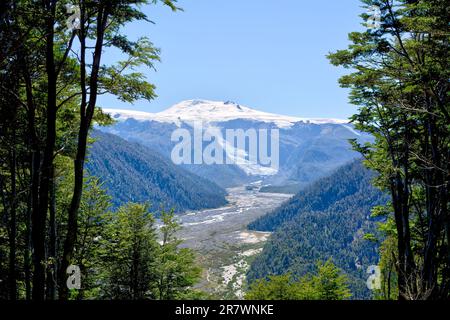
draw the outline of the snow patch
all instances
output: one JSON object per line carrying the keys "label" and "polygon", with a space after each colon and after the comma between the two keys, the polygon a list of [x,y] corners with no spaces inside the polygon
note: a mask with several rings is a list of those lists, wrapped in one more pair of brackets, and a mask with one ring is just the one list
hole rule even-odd
{"label": "snow patch", "polygon": [[258,248],[260,249],[252,249],[242,252],[239,254],[240,256],[249,257],[254,256],[262,252],[262,248]]}
{"label": "snow patch", "polygon": [[342,125],[343,127],[347,129],[354,134],[358,136],[361,136],[361,133],[358,132],[353,128],[349,125]]}
{"label": "snow patch", "polygon": [[235,265],[230,265],[222,267],[224,270],[222,277],[223,277],[224,285],[226,286],[232,281],[234,277],[237,273],[237,269]]}
{"label": "snow patch", "polygon": [[188,100],[179,103],[162,112],[154,113],[150,113],[138,111],[114,109],[103,109],[104,112],[110,114],[115,120],[122,121],[129,119],[134,119],[140,121],[153,121],[173,123],[179,126],[181,122],[198,121],[203,121],[207,123],[223,122],[240,119],[269,123],[273,123],[280,128],[288,128],[299,122],[318,124],[346,124],[349,120],[318,118],[306,118],[280,115],[256,110],[233,102],[226,102],[206,100]]}
{"label": "snow patch", "polygon": [[253,232],[246,231],[239,233],[238,238],[242,243],[250,244],[254,244],[267,241],[271,233],[269,232]]}

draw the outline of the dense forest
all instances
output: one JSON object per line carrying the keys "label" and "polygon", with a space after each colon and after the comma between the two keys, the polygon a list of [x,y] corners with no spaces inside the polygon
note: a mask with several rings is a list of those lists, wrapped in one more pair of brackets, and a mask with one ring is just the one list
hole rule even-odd
{"label": "dense forest", "polygon": [[[285,204],[279,208],[265,215],[248,225],[250,230],[267,231],[275,231],[283,224],[295,218],[299,215],[305,212],[320,212],[326,210],[340,201],[350,198],[356,194],[360,194],[367,191],[369,195],[377,192],[371,185],[370,181],[375,177],[374,173],[363,168],[360,159],[340,168],[328,176],[319,180],[304,188]],[[371,202],[370,196],[367,202]],[[381,191],[377,193],[381,196]]]}
{"label": "dense forest", "polygon": [[[359,108],[351,120],[357,130],[371,134],[375,141],[362,144],[352,140],[353,147],[363,155],[365,165],[377,173],[374,185],[390,196],[387,205],[373,208],[373,215],[387,220],[379,228],[381,236],[371,235],[371,241],[383,241],[380,247],[381,289],[374,294],[381,299],[415,300],[422,299],[448,299],[450,292],[450,167],[450,81],[450,7],[447,0],[362,0],[369,12],[361,15],[366,30],[349,33],[350,44],[346,50],[339,50],[327,56],[333,65],[346,68],[349,72],[340,79],[341,86],[350,89],[350,101]],[[343,226],[353,219],[349,212],[346,220],[339,221]],[[289,250],[289,238],[281,244]],[[273,215],[269,219],[276,223],[278,217]]]}
{"label": "dense forest", "polygon": [[[176,0],[77,0],[75,5],[69,0],[4,0],[0,4],[0,299],[18,300],[121,299],[165,299],[206,298],[203,294],[193,290],[201,272],[195,262],[195,253],[182,247],[176,235],[179,226],[170,207],[188,208],[213,207],[223,202],[223,190],[194,176],[172,169],[142,147],[135,145],[132,153],[123,142],[105,135],[105,145],[94,143],[92,135],[94,125],[110,125],[114,120],[100,108],[99,96],[110,95],[126,103],[156,98],[155,86],[146,79],[160,59],[160,51],[148,38],[130,39],[124,28],[131,23],[143,26],[150,21],[141,7],[160,4],[168,10],[179,11]],[[380,263],[382,288],[373,292],[373,298],[407,300],[450,299],[450,7],[447,0],[362,0],[363,8],[380,11],[375,20],[369,13],[361,14],[364,28],[349,34],[350,46],[327,55],[331,64],[347,69],[339,84],[349,90],[350,102],[359,108],[351,118],[352,128],[373,138],[367,142],[351,140],[353,148],[362,155],[364,164],[372,173],[353,163],[303,190],[284,206],[250,225],[252,229],[275,231],[261,256],[256,259],[249,273],[251,284],[247,298],[330,299],[366,298],[368,293],[362,282],[367,264]],[[127,202],[140,201],[149,193],[154,194],[155,204]],[[77,286],[77,267],[85,274],[82,286]],[[134,165],[124,170],[120,161],[126,158]],[[113,53],[117,61],[105,59],[106,53]],[[122,187],[136,194],[124,196]],[[95,172],[103,177],[90,176],[88,167]],[[145,188],[139,188],[144,179],[150,182]],[[88,156],[93,143],[91,164]],[[153,210],[165,206],[169,211]],[[322,155],[312,153],[313,160]],[[213,168],[207,174],[214,177]]]}
{"label": "dense forest", "polygon": [[362,144],[353,141],[354,148],[364,156],[366,165],[378,173],[376,185],[390,194],[391,200],[383,210],[378,210],[377,214],[386,216],[389,221],[382,227],[387,238],[383,248],[382,265],[385,288],[396,288],[382,293],[383,298],[415,299],[448,299],[450,292],[450,207],[449,201],[450,189],[450,49],[450,7],[447,0],[412,0],[402,1],[380,0],[363,0],[364,4],[371,8],[379,8],[378,22],[374,23],[370,14],[361,15],[368,27],[365,32],[353,32],[349,34],[350,44],[347,49],[334,52],[328,56],[332,64],[346,68],[351,72],[340,79],[341,86],[350,89],[350,101],[358,107],[358,111],[351,119],[357,130],[372,134],[376,140],[372,143]]}
{"label": "dense forest", "polygon": [[272,275],[259,279],[252,283],[246,294],[245,298],[249,300],[340,300],[350,299],[352,295],[349,289],[349,284],[347,276],[343,274],[341,270],[335,266],[330,259],[324,263],[318,263],[315,269],[312,273],[299,278],[289,273],[281,275]]}
{"label": "dense forest", "polygon": [[[138,143],[167,158],[170,158],[175,142],[170,140],[172,132],[178,128],[176,124],[172,123],[162,123],[155,121],[139,121],[131,118],[123,121],[116,121],[113,125],[109,126],[100,127],[99,130],[116,135],[128,141]],[[234,165],[227,165],[209,164],[211,165],[182,164],[180,167],[198,176],[213,182],[224,188],[240,185],[251,181],[251,177],[248,177],[242,169]],[[193,129],[187,124],[183,123],[181,127],[190,131]]]}
{"label": "dense forest", "polygon": [[[90,188],[85,166],[90,133],[93,123],[106,124],[112,122],[97,106],[98,95],[109,93],[128,103],[140,99],[152,100],[155,96],[154,85],[148,83],[143,73],[133,70],[139,67],[152,68],[154,62],[159,60],[159,50],[146,38],[130,41],[122,31],[123,26],[133,21],[144,23],[149,20],[138,7],[148,1],[77,1],[80,16],[74,19],[67,9],[72,3],[68,1],[47,0],[43,1],[1,1],[0,6],[0,35],[1,39],[0,60],[0,103],[2,116],[0,120],[0,189],[1,193],[0,214],[0,294],[2,299],[65,300],[71,298],[70,287],[66,284],[69,268],[79,258],[81,241],[91,236],[92,221],[84,216],[86,212],[109,211],[91,193],[98,188]],[[150,284],[149,279],[155,275],[139,248],[129,244],[137,250],[133,256],[122,255],[120,246],[114,246],[109,257],[118,259],[110,267],[130,268],[123,270],[105,270],[111,283],[127,282],[126,295],[116,291],[115,297],[140,298]],[[148,208],[140,209],[130,205],[118,210],[125,213],[111,220],[112,228],[120,228],[124,233],[124,241],[146,241],[156,250],[154,232],[147,227]],[[104,50],[119,50],[121,60],[111,64],[103,63]],[[129,215],[136,213],[136,223],[129,221],[120,226],[120,216]],[[120,232],[111,232],[111,244],[121,241]],[[95,263],[96,255],[91,254],[80,260]],[[162,3],[176,11],[174,1],[164,0]],[[158,257],[152,253],[144,253],[154,259]],[[174,287],[171,282],[167,286],[170,292]],[[191,281],[184,281],[185,286]]]}
{"label": "dense forest", "polygon": [[95,130],[92,136],[96,141],[90,149],[87,165],[87,169],[91,175],[101,177],[104,186],[111,198],[113,205],[117,207],[128,202],[135,202],[140,203],[147,202],[151,203],[151,209],[155,211],[162,207],[172,208],[177,212],[207,208],[214,208],[226,205],[226,191],[212,182],[197,176],[175,165],[167,159],[139,144],[126,141],[114,135]]}
{"label": "dense forest", "polygon": [[317,261],[325,261],[332,259],[333,263],[344,272],[348,278],[353,299],[371,298],[371,294],[366,286],[367,268],[378,263],[379,256],[376,243],[366,240],[364,236],[377,232],[377,218],[371,218],[371,209],[376,206],[385,204],[388,197],[372,186],[371,182],[375,175],[364,167],[359,160],[338,169],[331,177],[323,178],[303,190],[279,208],[251,224],[249,228],[264,231],[274,231],[260,256],[255,259],[248,273],[249,282],[272,275],[280,275],[288,272],[294,277],[301,277],[315,270]]}

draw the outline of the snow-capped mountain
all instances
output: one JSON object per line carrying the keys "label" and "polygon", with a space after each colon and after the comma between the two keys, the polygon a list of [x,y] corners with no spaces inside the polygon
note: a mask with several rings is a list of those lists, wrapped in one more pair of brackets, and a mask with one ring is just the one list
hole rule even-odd
{"label": "snow-capped mountain", "polygon": [[225,102],[205,100],[188,100],[179,103],[159,113],[151,113],[128,110],[108,109],[102,109],[107,113],[117,120],[135,119],[141,121],[154,121],[172,123],[179,125],[183,122],[202,121],[207,123],[216,122],[225,122],[238,119],[245,120],[249,120],[275,124],[278,128],[288,128],[299,122],[315,124],[346,124],[349,120],[333,119],[306,118],[287,116],[264,112],[253,109],[230,101]]}
{"label": "snow-capped mountain", "polygon": [[[219,131],[225,136],[227,129],[262,129],[266,130],[279,129],[279,166],[277,171],[271,167],[257,163],[249,162],[249,157],[247,152],[236,145],[231,146],[224,139],[217,139],[217,143],[228,148],[224,156],[229,157],[228,151],[240,158],[235,164],[182,164],[183,167],[201,176],[212,180],[225,187],[246,183],[259,179],[263,179],[265,184],[277,184],[282,185],[289,184],[304,185],[318,178],[327,174],[332,170],[358,156],[356,152],[351,150],[348,139],[367,140],[371,138],[358,132],[346,120],[334,119],[313,119],[280,115],[260,111],[232,102],[223,102],[204,100],[188,100],[179,103],[161,112],[151,113],[128,110],[108,109],[102,109],[118,121],[113,126],[99,129],[119,136],[127,140],[137,142],[146,146],[169,158],[176,143],[172,141],[172,133],[176,130],[181,128],[193,133],[195,123],[201,122],[204,128],[204,132],[211,130]],[[196,151],[192,146],[192,155]],[[258,144],[258,153],[261,148]]]}

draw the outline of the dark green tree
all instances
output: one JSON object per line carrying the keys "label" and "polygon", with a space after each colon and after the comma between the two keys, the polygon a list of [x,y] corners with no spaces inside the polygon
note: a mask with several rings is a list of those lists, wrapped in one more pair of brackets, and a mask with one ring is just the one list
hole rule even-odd
{"label": "dark green tree", "polygon": [[162,239],[158,254],[156,261],[156,268],[155,273],[157,276],[157,295],[160,300],[169,300],[194,294],[189,288],[193,285],[200,279],[201,269],[196,265],[194,252],[190,249],[179,247],[183,242],[176,237],[176,232],[181,228],[175,217],[173,211],[168,211],[162,210],[161,215],[161,219],[162,225],[160,229]]}
{"label": "dark green tree", "polygon": [[[363,0],[365,6],[380,8],[380,25],[368,25],[367,31],[350,33],[349,38],[352,43],[347,50],[340,50],[328,56],[332,63],[350,69],[352,73],[340,78],[341,86],[351,89],[350,99],[352,103],[359,106],[359,111],[351,118],[357,129],[374,135],[375,142],[364,145],[354,144],[355,148],[365,156],[367,165],[379,173],[376,185],[391,194],[391,202],[384,210],[377,212],[389,217],[384,230],[388,236],[397,239],[396,250],[388,252],[395,260],[396,278],[399,299],[441,299],[449,297],[450,279],[450,222],[449,215],[450,155],[449,50],[449,24],[450,14],[447,0]],[[367,24],[372,19],[369,14],[363,14],[362,17]]]}
{"label": "dark green tree", "polygon": [[115,299],[124,299],[139,300],[149,298],[154,298],[152,291],[152,285],[155,281],[155,276],[154,272],[158,248],[157,243],[157,236],[155,228],[155,221],[147,206],[143,205],[130,203],[118,209],[118,211],[109,215],[101,241],[102,245],[100,258],[103,262],[101,268],[105,271],[104,280],[107,283],[105,287],[104,298]]}
{"label": "dark green tree", "polygon": [[309,274],[304,276],[297,280],[289,274],[281,275],[272,275],[265,279],[260,279],[252,283],[245,297],[248,300],[344,300],[350,298],[351,294],[348,285],[348,279],[330,260],[325,263],[318,263],[316,274]]}
{"label": "dark green tree", "polygon": [[[0,104],[2,116],[0,120],[1,143],[0,147],[1,233],[1,283],[10,299],[19,297],[19,284],[25,284],[25,297],[37,300],[67,298],[68,294],[65,282],[67,266],[74,261],[74,250],[78,241],[78,214],[82,199],[84,168],[89,134],[93,121],[102,122],[101,113],[96,104],[98,95],[110,93],[125,101],[131,101],[142,98],[150,100],[154,97],[154,86],[148,83],[142,73],[133,71],[137,66],[153,67],[153,63],[158,60],[159,52],[148,39],[129,40],[121,30],[124,25],[133,21],[148,21],[140,5],[162,3],[176,11],[175,0],[128,1],[54,0],[37,1],[21,0],[17,1],[2,1],[0,5],[0,38],[2,45],[0,52]],[[73,160],[73,167],[63,166],[74,172],[72,182],[70,202],[61,216],[57,213],[58,179],[66,174],[55,162],[60,155]],[[112,48],[119,49],[124,60],[111,65],[104,65],[102,57],[103,52]],[[81,13],[78,27],[69,25],[66,5],[75,5]]]}

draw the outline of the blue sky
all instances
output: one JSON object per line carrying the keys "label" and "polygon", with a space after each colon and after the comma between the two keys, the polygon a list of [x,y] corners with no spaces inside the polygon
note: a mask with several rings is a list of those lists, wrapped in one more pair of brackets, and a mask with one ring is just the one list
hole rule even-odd
{"label": "blue sky", "polygon": [[152,112],[161,111],[180,101],[190,99],[231,100],[250,107],[269,112],[306,117],[323,117],[346,118],[355,112],[355,107],[348,104],[347,91],[339,87],[337,80],[346,71],[330,65],[325,56],[328,52],[348,46],[347,33],[361,29],[359,14],[364,11],[359,0],[180,0],[179,4],[185,11],[174,13],[162,5],[149,5],[143,9],[156,24],[139,22],[131,25],[124,30],[133,39],[146,35],[161,51],[162,62],[156,65],[157,71],[145,70],[149,81],[156,85],[158,98],[150,102],[138,101],[132,105],[123,103],[110,96],[101,97],[99,103],[102,107],[131,109]]}

